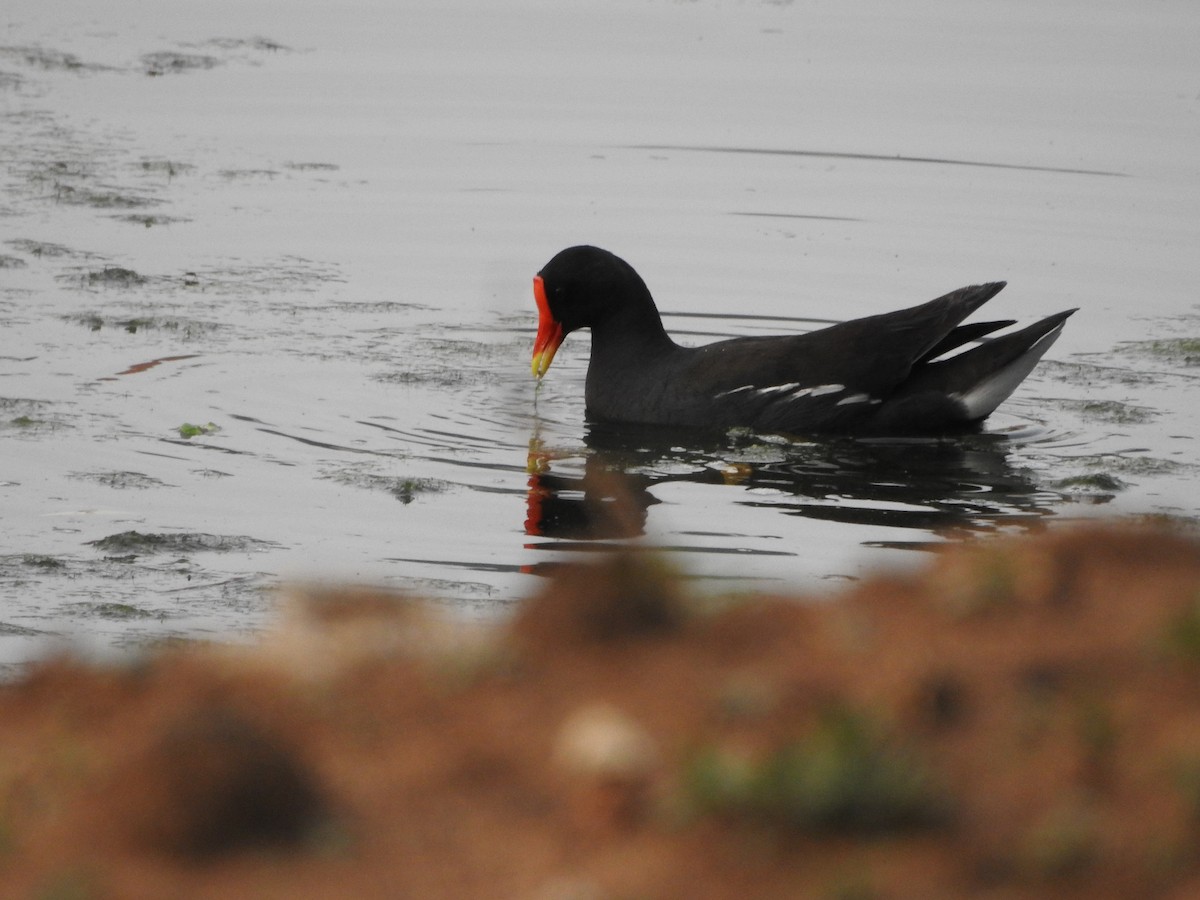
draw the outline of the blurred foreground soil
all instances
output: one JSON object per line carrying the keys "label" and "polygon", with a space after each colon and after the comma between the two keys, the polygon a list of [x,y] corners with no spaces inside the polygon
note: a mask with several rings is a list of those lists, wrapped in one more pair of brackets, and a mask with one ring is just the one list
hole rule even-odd
{"label": "blurred foreground soil", "polygon": [[829,597],[699,599],[652,553],[626,553],[564,570],[503,627],[456,624],[420,602],[359,588],[293,590],[280,628],[252,647],[173,647],[115,666],[57,658],[0,689],[0,896],[29,898],[298,897],[528,898],[534,900],[673,898],[1200,897],[1200,542],[1184,533],[1158,528],[1091,527],[952,547],[918,576],[882,577]]}

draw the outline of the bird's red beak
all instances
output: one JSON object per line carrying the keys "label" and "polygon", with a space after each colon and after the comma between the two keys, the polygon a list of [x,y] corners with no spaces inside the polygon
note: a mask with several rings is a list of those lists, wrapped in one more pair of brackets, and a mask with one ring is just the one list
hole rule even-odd
{"label": "bird's red beak", "polygon": [[540,379],[548,370],[557,350],[564,338],[563,325],[555,319],[549,308],[542,277],[536,275],[533,280],[534,294],[539,314],[539,324],[532,357],[532,374]]}

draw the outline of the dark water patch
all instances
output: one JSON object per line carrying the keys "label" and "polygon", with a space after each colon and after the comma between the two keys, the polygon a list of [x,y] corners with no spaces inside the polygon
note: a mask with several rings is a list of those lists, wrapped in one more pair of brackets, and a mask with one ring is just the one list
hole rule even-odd
{"label": "dark water patch", "polygon": [[11,72],[0,71],[0,91],[16,91],[24,85],[25,81],[19,74]]}
{"label": "dark water patch", "polygon": [[183,554],[199,552],[225,553],[262,551],[278,547],[276,543],[245,536],[182,532],[178,533],[144,533],[136,531],[126,531],[85,543],[103,552],[111,554],[123,554],[135,557],[139,554]]}
{"label": "dark water patch", "polygon": [[141,69],[148,76],[159,76],[211,69],[221,64],[221,60],[214,56],[203,54],[197,54],[171,50],[166,50],[143,54],[140,58]]}
{"label": "dark water patch", "polygon": [[173,486],[155,477],[132,471],[97,471],[93,472],[76,472],[68,473],[68,477],[76,480],[87,481],[119,490],[134,489],[146,489]]}
{"label": "dark water patch", "polygon": [[658,151],[675,151],[729,154],[740,154],[810,158],[856,160],[863,161],[913,163],[1015,170],[1022,171],[1114,177],[1126,177],[1127,173],[1112,171],[1057,167],[948,158],[823,151],[789,149],[699,145],[628,145],[619,149]]}
{"label": "dark water patch", "polygon": [[[861,441],[842,438],[797,442],[735,430],[721,436],[662,434],[655,429],[591,427],[587,436],[588,453],[582,460],[544,447],[530,452],[526,533],[574,540],[639,536],[650,508],[659,502],[656,493],[662,486],[687,482],[730,490],[729,503],[741,508],[859,526],[867,533],[878,526],[941,533],[982,533],[1047,517],[1062,498],[1009,460],[1009,446],[1004,439],[984,433],[943,440],[901,441]],[[730,535],[728,544],[738,552],[743,544]]]}
{"label": "dark water patch", "polygon": [[27,264],[25,260],[19,257],[5,254],[0,254],[0,269],[14,269],[25,268]]}

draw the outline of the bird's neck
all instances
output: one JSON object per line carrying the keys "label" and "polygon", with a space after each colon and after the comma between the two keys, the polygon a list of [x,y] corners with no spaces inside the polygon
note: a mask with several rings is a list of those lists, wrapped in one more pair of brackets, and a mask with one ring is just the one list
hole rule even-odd
{"label": "bird's neck", "polygon": [[592,358],[619,362],[631,356],[644,361],[670,352],[677,347],[665,330],[659,313],[648,292],[635,303],[629,303],[602,321],[592,324]]}

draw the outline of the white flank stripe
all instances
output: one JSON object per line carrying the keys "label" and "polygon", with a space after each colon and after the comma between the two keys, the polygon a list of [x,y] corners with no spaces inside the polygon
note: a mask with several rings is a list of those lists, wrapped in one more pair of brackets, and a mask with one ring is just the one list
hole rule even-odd
{"label": "white flank stripe", "polygon": [[839,392],[844,390],[845,386],[841,384],[827,384],[814,387],[811,390],[812,397]]}
{"label": "white flank stripe", "polygon": [[868,394],[862,393],[853,394],[838,401],[836,405],[840,406],[867,402],[871,399]]}
{"label": "white flank stripe", "polygon": [[754,389],[754,385],[748,384],[749,385],[744,385],[737,388],[721,392],[715,395],[718,398],[724,397],[733,394]]}
{"label": "white flank stripe", "polygon": [[774,393],[779,393],[786,392],[798,387],[799,383],[796,382],[784,384],[757,389],[756,393],[763,395]]}

